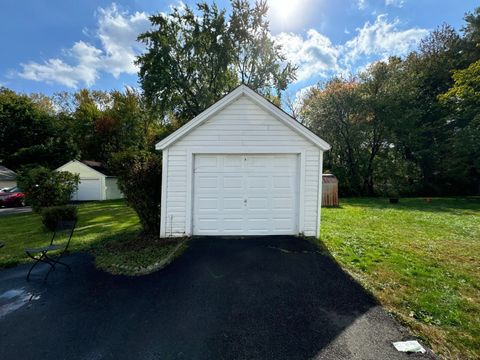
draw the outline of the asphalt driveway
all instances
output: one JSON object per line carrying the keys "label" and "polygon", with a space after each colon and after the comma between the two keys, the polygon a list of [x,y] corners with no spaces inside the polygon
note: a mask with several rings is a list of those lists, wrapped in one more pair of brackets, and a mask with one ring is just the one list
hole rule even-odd
{"label": "asphalt driveway", "polygon": [[193,240],[185,253],[167,268],[150,275],[133,278],[110,275],[95,269],[91,256],[86,254],[71,255],[65,259],[73,267],[73,274],[59,270],[51,274],[47,284],[41,283],[40,272],[28,284],[24,279],[27,265],[0,271],[0,350],[2,360],[39,358],[46,359],[317,359],[400,359],[433,358],[431,354],[424,355],[399,353],[391,346],[392,341],[411,339],[411,335],[390,316],[328,257],[307,241],[289,237],[268,237],[243,239],[218,239],[206,238]]}
{"label": "asphalt driveway", "polygon": [[7,215],[18,214],[23,213],[27,213],[32,212],[32,208],[28,206],[24,207],[0,207],[0,216]]}

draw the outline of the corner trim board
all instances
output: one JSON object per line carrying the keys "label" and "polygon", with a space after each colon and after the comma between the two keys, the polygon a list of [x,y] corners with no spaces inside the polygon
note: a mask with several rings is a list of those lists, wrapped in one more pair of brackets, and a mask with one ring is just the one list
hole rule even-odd
{"label": "corner trim board", "polygon": [[161,199],[160,220],[160,238],[166,238],[166,207],[167,193],[168,171],[168,149],[164,149],[162,153],[162,172],[161,187],[162,185],[161,194]]}

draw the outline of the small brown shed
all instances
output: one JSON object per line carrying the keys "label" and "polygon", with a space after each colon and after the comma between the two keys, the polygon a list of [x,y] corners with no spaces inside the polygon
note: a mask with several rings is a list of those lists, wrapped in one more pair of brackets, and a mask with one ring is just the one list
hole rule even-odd
{"label": "small brown shed", "polygon": [[322,195],[322,206],[339,206],[338,189],[338,179],[332,174],[322,174],[322,185],[323,183],[322,190],[323,188]]}

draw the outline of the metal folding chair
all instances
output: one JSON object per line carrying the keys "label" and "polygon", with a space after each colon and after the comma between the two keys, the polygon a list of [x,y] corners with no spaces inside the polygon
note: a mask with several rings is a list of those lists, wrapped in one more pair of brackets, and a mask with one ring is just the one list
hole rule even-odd
{"label": "metal folding chair", "polygon": [[[59,260],[65,253],[68,249],[76,225],[76,221],[60,221],[57,225],[49,245],[44,247],[30,249],[26,249],[25,252],[29,257],[35,261],[28,272],[26,279],[29,280],[29,277],[34,267],[40,263],[45,263],[51,266],[44,279],[46,281],[51,271],[55,269],[56,265],[64,265],[70,272],[71,270],[69,265]],[[60,233],[66,233],[68,237],[66,244],[54,244],[58,239]],[[47,253],[59,250],[61,251],[54,257],[48,255]]]}

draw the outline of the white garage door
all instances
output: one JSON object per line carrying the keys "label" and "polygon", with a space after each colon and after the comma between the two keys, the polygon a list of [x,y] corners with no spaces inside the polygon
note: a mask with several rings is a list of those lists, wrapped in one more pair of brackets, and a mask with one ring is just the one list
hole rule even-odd
{"label": "white garage door", "polygon": [[101,181],[100,179],[80,179],[80,183],[79,183],[77,192],[74,193],[72,197],[73,200],[83,201],[92,200],[102,200]]}
{"label": "white garage door", "polygon": [[299,232],[297,222],[298,216],[298,155],[292,154],[258,155],[196,155],[194,163],[193,235],[256,235],[279,234],[295,234]]}

